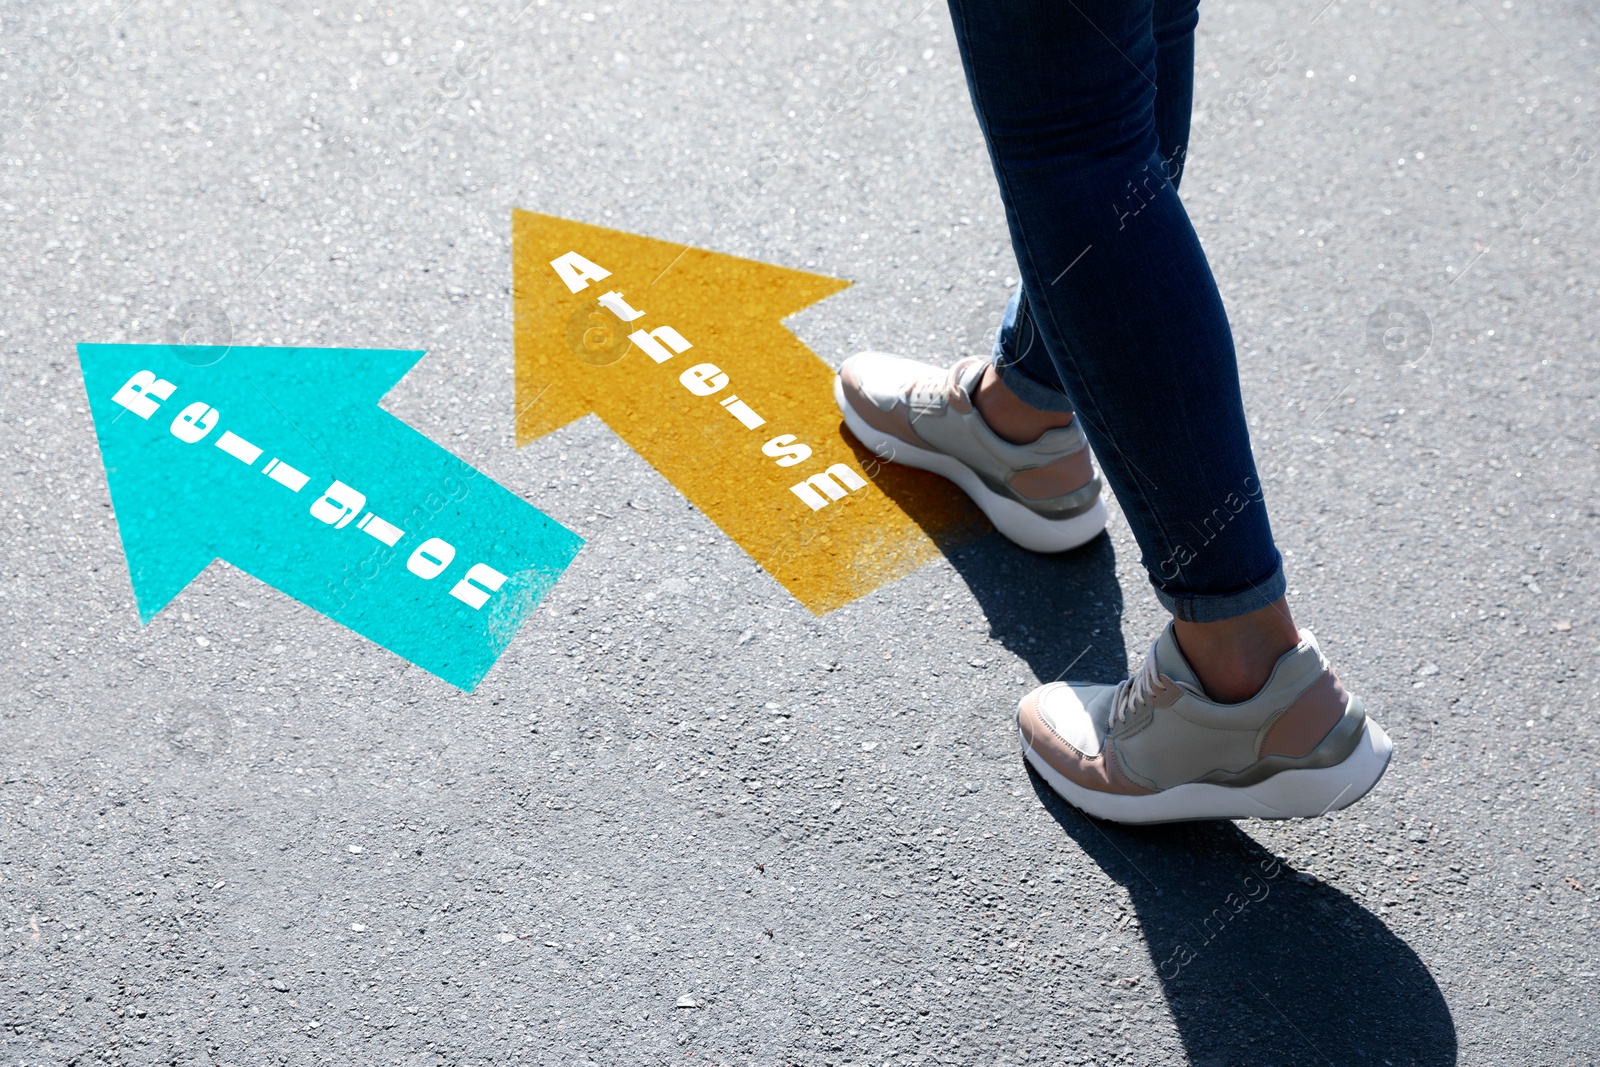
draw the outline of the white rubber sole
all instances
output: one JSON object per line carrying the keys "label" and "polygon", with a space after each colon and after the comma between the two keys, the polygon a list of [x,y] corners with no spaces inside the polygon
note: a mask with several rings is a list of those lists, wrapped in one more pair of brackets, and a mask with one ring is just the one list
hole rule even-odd
{"label": "white rubber sole", "polygon": [[1107,512],[1103,500],[1097,498],[1089,510],[1067,519],[1053,520],[1042,516],[1022,505],[991,490],[973,470],[953,457],[915,446],[874,428],[857,414],[846,399],[840,380],[835,378],[834,389],[836,402],[851,432],[880,458],[929,471],[955,482],[980,508],[1002,534],[1023,548],[1040,553],[1058,553],[1081,546],[1100,534],[1107,524]]}
{"label": "white rubber sole", "polygon": [[1036,754],[1024,736],[1021,747],[1028,762],[1063,799],[1096,818],[1123,823],[1140,824],[1219,819],[1261,818],[1265,819],[1312,818],[1350,806],[1366,795],[1383,775],[1392,757],[1393,744],[1380,725],[1368,718],[1356,748],[1344,761],[1332,767],[1283,771],[1255,785],[1237,788],[1197,782],[1142,796],[1119,795],[1089,789],[1067,779]]}

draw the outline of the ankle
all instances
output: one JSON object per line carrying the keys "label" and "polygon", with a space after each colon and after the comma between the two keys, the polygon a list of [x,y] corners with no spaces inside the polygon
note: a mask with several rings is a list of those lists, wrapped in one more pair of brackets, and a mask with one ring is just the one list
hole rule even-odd
{"label": "ankle", "polygon": [[1256,695],[1264,687],[1279,658],[1299,644],[1299,636],[1284,598],[1243,616],[1221,622],[1203,624],[1175,621],[1174,628],[1179,647],[1206,693],[1214,701],[1225,704],[1240,703]]}
{"label": "ankle", "polygon": [[1074,417],[1072,412],[1045,411],[1028,405],[1007,387],[991,364],[986,367],[973,396],[974,405],[984,421],[995,434],[1007,442],[1018,445],[1031,444],[1048,431],[1070,425]]}

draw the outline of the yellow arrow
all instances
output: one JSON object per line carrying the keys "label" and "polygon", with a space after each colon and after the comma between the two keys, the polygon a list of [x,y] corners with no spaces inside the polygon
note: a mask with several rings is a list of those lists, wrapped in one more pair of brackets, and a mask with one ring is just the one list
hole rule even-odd
{"label": "yellow arrow", "polygon": [[911,572],[951,547],[983,535],[992,527],[959,491],[941,478],[876,458],[845,430],[831,394],[834,372],[781,324],[783,319],[849,285],[841,280],[531,212],[513,211],[517,443],[523,444],[593,412],[811,611],[823,614]]}

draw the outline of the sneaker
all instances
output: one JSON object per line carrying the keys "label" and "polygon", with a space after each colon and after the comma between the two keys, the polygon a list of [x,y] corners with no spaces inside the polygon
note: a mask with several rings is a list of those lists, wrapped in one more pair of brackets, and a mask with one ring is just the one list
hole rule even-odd
{"label": "sneaker", "polygon": [[1077,423],[1047,432],[1029,445],[1014,445],[995,435],[979,414],[970,398],[988,362],[973,357],[948,370],[883,353],[862,352],[845,361],[835,382],[835,397],[849,430],[879,457],[937,473],[961,486],[1006,537],[1033,552],[1054,553],[1077,547],[1097,536],[1106,526],[1106,511],[1083,432]]}
{"label": "sneaker", "polygon": [[1153,823],[1207,819],[1312,817],[1352,805],[1374,787],[1389,763],[1393,744],[1380,726],[1366,716],[1363,703],[1340,686],[1310,631],[1300,630],[1301,643],[1278,659],[1264,688],[1252,699],[1231,706],[1210,701],[1181,652],[1169,623],[1136,675],[1115,685],[1052,683],[1034,690],[1019,702],[1018,723],[1026,759],[1062,798],[1092,816],[1124,823]]}

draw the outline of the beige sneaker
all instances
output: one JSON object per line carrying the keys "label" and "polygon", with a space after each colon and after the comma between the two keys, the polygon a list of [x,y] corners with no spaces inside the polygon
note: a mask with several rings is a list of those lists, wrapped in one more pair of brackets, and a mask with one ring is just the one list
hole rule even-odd
{"label": "beige sneaker", "polygon": [[1020,701],[1018,719],[1025,758],[1062,798],[1095,817],[1126,823],[1153,823],[1205,819],[1313,817],[1352,805],[1374,787],[1389,763],[1393,744],[1380,726],[1366,716],[1362,701],[1344,691],[1309,631],[1300,630],[1301,643],[1279,659],[1263,690],[1246,702],[1224,706],[1207,698],[1178,646],[1170,623],[1135,676],[1115,685],[1052,683],[1034,690]]}
{"label": "beige sneaker", "polygon": [[988,363],[975,357],[946,369],[882,353],[863,352],[846,360],[835,383],[835,398],[851,432],[881,458],[928,470],[950,479],[966,491],[1003,534],[1026,549],[1046,553],[1065,551],[1088,542],[1105,528],[1106,512],[1083,432],[1076,423],[1048,432],[1029,445],[1015,446],[996,435],[978,413],[970,397]]}

